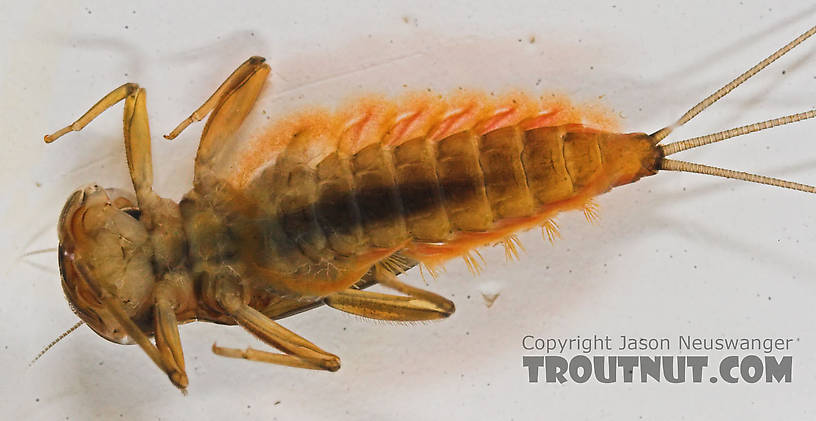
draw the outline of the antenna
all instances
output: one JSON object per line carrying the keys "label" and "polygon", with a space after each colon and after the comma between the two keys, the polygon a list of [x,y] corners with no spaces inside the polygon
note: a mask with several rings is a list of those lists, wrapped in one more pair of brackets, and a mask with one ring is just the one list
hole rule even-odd
{"label": "antenna", "polygon": [[39,359],[49,350],[55,345],[71,333],[85,323],[81,320],[61,334],[41,351],[39,353],[28,365],[30,367]]}

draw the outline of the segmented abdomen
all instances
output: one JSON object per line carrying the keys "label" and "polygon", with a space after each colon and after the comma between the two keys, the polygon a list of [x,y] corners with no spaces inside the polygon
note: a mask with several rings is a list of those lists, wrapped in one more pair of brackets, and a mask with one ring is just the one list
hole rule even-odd
{"label": "segmented abdomen", "polygon": [[559,211],[583,208],[596,195],[654,172],[657,153],[648,134],[618,134],[568,123],[584,121],[608,128],[602,113],[577,108],[559,98],[538,102],[520,93],[493,100],[485,96],[467,96],[445,100],[429,97],[409,98],[403,102],[374,99],[356,101],[332,113],[324,110],[308,111],[285,117],[266,130],[230,168],[225,179],[253,210],[235,212],[241,245],[238,257],[265,288],[300,295],[322,296],[351,286],[374,264],[395,253],[432,267],[456,256],[465,256],[474,248],[502,241],[514,250],[508,237],[518,231],[540,226],[553,230],[551,219]]}
{"label": "segmented abdomen", "polygon": [[[374,248],[387,249],[410,243],[444,243],[452,241],[460,233],[489,232],[506,221],[533,216],[551,204],[568,199],[589,182],[602,167],[600,148],[595,133],[584,133],[585,129],[571,131],[569,126],[545,127],[525,131],[516,125],[495,130],[480,136],[470,129],[436,141],[418,137],[391,148],[377,142],[345,158],[338,152],[331,153],[314,166],[299,159],[301,149],[296,143],[281,154],[274,166],[266,169],[251,187],[262,196],[262,209],[267,209],[266,219],[274,219],[277,227],[268,232],[267,240],[277,243],[274,247],[300,256],[286,256],[289,262],[300,260],[302,264],[335,256],[355,256]],[[285,257],[273,252],[270,260]],[[263,223],[264,229],[270,230],[268,221]],[[290,243],[293,247],[282,246],[281,241]],[[273,266],[283,263],[268,261]]]}

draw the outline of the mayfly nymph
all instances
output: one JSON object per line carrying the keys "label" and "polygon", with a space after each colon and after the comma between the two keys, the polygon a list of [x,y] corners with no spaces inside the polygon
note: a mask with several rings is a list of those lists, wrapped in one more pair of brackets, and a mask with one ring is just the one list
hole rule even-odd
{"label": "mayfly nymph", "polygon": [[[513,233],[539,226],[550,240],[559,233],[553,219],[561,211],[578,209],[595,216],[594,196],[664,170],[693,172],[743,180],[815,193],[813,186],[665,158],[674,153],[760,130],[814,117],[813,110],[673,143],[661,144],[670,133],[813,34],[815,26],[689,110],[677,122],[653,133],[617,133],[581,124],[581,111],[568,107],[546,107],[520,94],[486,104],[475,97],[446,101],[419,97],[405,101],[365,100],[338,112],[305,113],[279,123],[248,153],[235,153],[235,133],[251,110],[271,69],[261,57],[252,57],[238,67],[201,107],[165,137],[176,138],[188,125],[209,115],[200,140],[192,190],[177,204],[153,191],[151,148],[144,89],[130,82],[111,91],[74,123],[44,138],[51,143],[70,131],[78,131],[112,105],[124,100],[124,142],[135,195],[94,185],[76,190],[67,201],[59,218],[59,261],[63,289],[76,315],[99,335],[115,343],[137,343],[178,388],[184,389],[189,384],[177,325],[196,320],[239,325],[281,352],[212,346],[217,355],[333,372],[341,367],[339,358],[277,323],[275,319],[322,304],[359,316],[389,321],[414,321],[446,318],[454,312],[454,303],[439,295],[401,282],[396,275],[418,264],[430,270],[453,257],[461,257],[476,271],[479,246],[502,243],[510,256],[521,246]],[[365,291],[375,282],[400,294]]]}

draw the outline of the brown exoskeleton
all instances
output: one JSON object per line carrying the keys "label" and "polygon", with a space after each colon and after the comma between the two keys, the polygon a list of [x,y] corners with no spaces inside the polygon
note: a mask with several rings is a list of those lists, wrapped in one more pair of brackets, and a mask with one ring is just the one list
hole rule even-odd
{"label": "brown exoskeleton", "polygon": [[[179,204],[159,196],[153,191],[150,141],[145,103],[145,91],[134,84],[126,84],[109,93],[73,124],[45,138],[46,142],[52,142],[67,132],[79,130],[103,111],[121,100],[125,100],[124,135],[129,168],[136,194],[135,198],[123,191],[103,189],[95,185],[80,189],[70,196],[61,213],[59,224],[59,260],[64,291],[72,307],[79,317],[101,336],[113,342],[138,344],[178,388],[185,389],[188,383],[177,325],[194,320],[240,325],[284,353],[278,354],[252,349],[243,350],[213,346],[214,352],[220,355],[298,367],[333,371],[339,369],[339,359],[276,323],[275,319],[313,307],[331,299],[336,307],[377,318],[393,320],[424,320],[445,317],[453,312],[453,305],[442,297],[410,287],[396,280],[392,271],[373,269],[342,292],[329,297],[308,297],[276,292],[260,283],[241,279],[241,262],[222,248],[222,237],[229,234],[213,207],[236,198],[219,192],[225,187],[207,171],[223,144],[222,139],[238,127],[250,109],[269,71],[261,58],[253,57],[240,66],[203,106],[173,132],[173,137],[189,123],[213,112],[206,125],[197,157],[194,190]],[[358,290],[376,282],[414,296],[394,296]],[[155,346],[148,338],[155,334]]]}
{"label": "brown exoskeleton", "polygon": [[[317,113],[268,133],[256,154],[236,164],[231,158],[232,136],[249,113],[270,70],[261,57],[252,57],[240,66],[198,110],[165,137],[172,139],[191,123],[211,114],[203,131],[195,164],[194,187],[178,204],[153,192],[150,141],[143,88],[128,83],[110,92],[75,123],[45,138],[48,143],[71,131],[79,130],[108,107],[124,99],[124,140],[136,199],[121,192],[89,186],[70,195],[59,222],[60,263],[66,295],[80,318],[103,338],[120,343],[136,342],[181,390],[188,384],[177,325],[194,319],[230,324],[237,323],[282,353],[212,346],[216,354],[303,368],[336,371],[340,359],[276,323],[273,319],[323,303],[345,312],[376,319],[402,321],[440,319],[455,312],[451,300],[400,282],[395,275],[417,263],[431,266],[453,257],[464,257],[472,268],[474,248],[502,242],[510,256],[517,251],[515,232],[540,225],[550,238],[557,233],[552,217],[564,210],[583,209],[589,219],[595,214],[592,197],[663,170],[697,172],[815,193],[816,187],[665,158],[680,151],[779,125],[816,117],[816,109],[688,140],[661,145],[662,139],[734,88],[816,32],[815,26],[691,109],[673,125],[655,132],[623,134],[584,127],[574,109],[566,113],[529,106],[529,98],[512,98],[508,103],[412,104],[407,111],[381,101],[350,108],[359,115],[332,117]],[[361,290],[374,282],[404,294],[392,295]]]}

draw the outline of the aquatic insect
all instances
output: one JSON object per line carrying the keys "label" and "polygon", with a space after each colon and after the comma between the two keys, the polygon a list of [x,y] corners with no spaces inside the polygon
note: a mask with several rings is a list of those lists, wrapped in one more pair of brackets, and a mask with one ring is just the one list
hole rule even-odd
{"label": "aquatic insect", "polygon": [[[78,317],[99,335],[115,343],[137,343],[178,388],[185,389],[188,381],[177,325],[194,320],[240,325],[282,353],[212,346],[217,355],[334,372],[339,368],[339,358],[276,323],[275,319],[321,304],[364,317],[397,321],[440,319],[453,314],[454,304],[442,296],[400,282],[395,275],[419,263],[430,270],[449,259],[460,256],[477,271],[478,247],[502,242],[510,256],[518,251],[514,232],[540,226],[551,239],[559,233],[552,218],[561,211],[581,208],[590,219],[597,213],[592,197],[662,170],[696,172],[816,193],[812,186],[665,158],[674,153],[755,131],[816,116],[816,109],[674,143],[660,144],[676,127],[680,126],[816,32],[815,26],[692,108],[675,123],[654,133],[622,134],[581,125],[584,114],[564,103],[540,105],[518,94],[490,103],[473,96],[444,102],[419,95],[396,105],[377,99],[363,100],[339,113],[309,112],[283,120],[254,142],[248,151],[237,150],[234,134],[252,108],[270,70],[261,57],[252,57],[237,68],[206,102],[166,137],[175,138],[190,124],[208,117],[196,156],[194,186],[179,204],[160,197],[152,190],[152,164],[144,89],[129,83],[114,89],[74,123],[44,138],[49,143],[71,131],[78,131],[112,105],[124,100],[124,140],[135,197],[125,192],[93,186],[78,189],[67,201],[59,218],[59,262],[65,294]],[[376,282],[403,295],[364,291],[364,287]]]}

